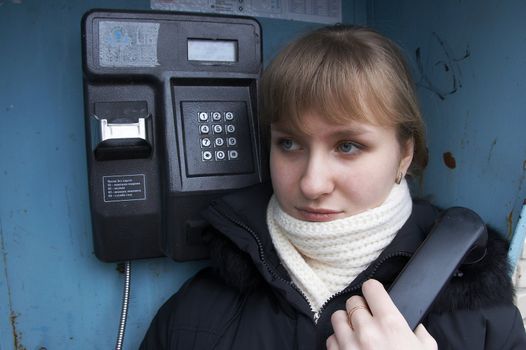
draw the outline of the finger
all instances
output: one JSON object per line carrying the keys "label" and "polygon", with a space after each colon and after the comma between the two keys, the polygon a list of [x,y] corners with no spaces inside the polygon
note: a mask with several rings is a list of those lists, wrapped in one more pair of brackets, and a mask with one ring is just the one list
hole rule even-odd
{"label": "finger", "polygon": [[351,336],[352,332],[347,313],[343,310],[338,310],[332,314],[331,319],[331,323],[334,331],[334,335],[338,341],[339,344],[343,344],[347,343]]}
{"label": "finger", "polygon": [[370,312],[366,301],[363,297],[359,296],[353,296],[347,300],[346,305],[347,315],[350,325],[353,330],[357,330],[361,328],[361,327],[365,327],[372,322],[372,316]]}
{"label": "finger", "polygon": [[339,346],[335,336],[334,334],[328,338],[326,342],[326,346],[327,350],[339,350]]}
{"label": "finger", "polygon": [[367,306],[367,301],[363,297],[356,295],[354,295],[347,299],[346,304],[346,308],[347,312],[349,312],[353,309],[360,306]]}
{"label": "finger", "polygon": [[415,332],[414,332],[416,336],[426,349],[438,349],[438,346],[435,339],[432,337],[425,327],[421,324],[419,324],[415,330]]}
{"label": "finger", "polygon": [[363,283],[362,287],[362,291],[365,298],[373,316],[378,316],[389,315],[394,316],[397,318],[403,319],[403,317],[395,305],[385,289],[381,283],[373,279],[371,279]]}

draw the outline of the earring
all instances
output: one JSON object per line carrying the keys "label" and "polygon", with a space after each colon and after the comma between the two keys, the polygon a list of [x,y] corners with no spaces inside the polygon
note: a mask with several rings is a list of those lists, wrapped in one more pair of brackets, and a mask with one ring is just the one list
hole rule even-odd
{"label": "earring", "polygon": [[404,177],[403,172],[399,172],[395,180],[396,185],[397,184],[400,184],[403,178]]}

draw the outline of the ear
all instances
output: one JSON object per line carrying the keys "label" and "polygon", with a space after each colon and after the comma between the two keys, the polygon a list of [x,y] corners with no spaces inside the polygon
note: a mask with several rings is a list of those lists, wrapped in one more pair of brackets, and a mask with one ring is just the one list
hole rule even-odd
{"label": "ear", "polygon": [[407,172],[412,162],[414,153],[414,140],[412,137],[406,141],[402,146],[401,144],[401,149],[399,171],[401,171],[404,175],[408,173]]}

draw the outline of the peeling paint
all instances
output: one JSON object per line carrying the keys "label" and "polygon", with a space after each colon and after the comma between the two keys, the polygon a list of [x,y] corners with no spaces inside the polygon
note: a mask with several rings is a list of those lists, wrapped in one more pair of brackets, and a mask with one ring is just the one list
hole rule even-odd
{"label": "peeling paint", "polygon": [[507,236],[509,240],[512,236],[513,230],[513,208],[509,213],[506,218],[507,224]]}
{"label": "peeling paint", "polygon": [[443,159],[444,163],[447,167],[451,169],[455,169],[456,167],[456,161],[452,153],[450,152],[446,152],[444,153],[443,154]]}

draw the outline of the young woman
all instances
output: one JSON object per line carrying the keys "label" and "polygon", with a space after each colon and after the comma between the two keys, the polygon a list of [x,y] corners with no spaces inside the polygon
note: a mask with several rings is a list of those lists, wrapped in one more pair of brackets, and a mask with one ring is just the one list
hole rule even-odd
{"label": "young woman", "polygon": [[338,25],[317,30],[293,42],[278,55],[265,72],[262,81],[262,116],[270,130],[270,166],[272,185],[261,185],[234,193],[214,202],[204,214],[211,226],[210,241],[212,264],[187,282],[158,312],[140,348],[147,349],[437,349],[478,349],[525,349],[526,340],[521,317],[512,302],[513,292],[508,273],[506,242],[497,234],[491,233],[485,258],[476,264],[462,266],[420,326],[413,333],[385,292],[433,226],[439,211],[426,202],[412,200],[405,176],[419,172],[426,162],[424,128],[409,71],[398,48],[388,39],[367,28]]}

